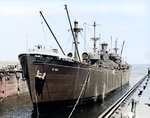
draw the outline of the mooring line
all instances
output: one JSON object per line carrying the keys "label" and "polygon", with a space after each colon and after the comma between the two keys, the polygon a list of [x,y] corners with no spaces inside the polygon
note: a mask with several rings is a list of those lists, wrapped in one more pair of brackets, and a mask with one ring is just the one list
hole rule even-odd
{"label": "mooring line", "polygon": [[89,77],[90,71],[89,69],[88,73],[87,78],[86,78],[83,86],[78,98],[75,105],[74,106],[68,118],[70,118],[72,115],[75,109],[75,108],[77,105],[82,94],[86,84]]}

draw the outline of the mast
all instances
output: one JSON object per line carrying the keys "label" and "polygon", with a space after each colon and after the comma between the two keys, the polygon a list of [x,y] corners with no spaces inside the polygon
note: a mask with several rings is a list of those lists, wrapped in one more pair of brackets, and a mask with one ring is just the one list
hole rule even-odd
{"label": "mast", "polygon": [[84,33],[84,51],[86,51],[86,47],[85,49],[86,43],[86,22],[83,24],[85,25],[84,30],[85,30]]}
{"label": "mast", "polygon": [[28,52],[28,35],[26,35],[26,52]]}
{"label": "mast", "polygon": [[[78,56],[80,63],[81,61],[78,49],[77,44],[77,42],[74,35],[71,23],[68,11],[67,6],[65,3],[65,7],[67,14],[70,26],[73,37],[75,45],[75,50]],[[76,58],[75,57],[75,59],[76,59]]]}
{"label": "mast", "polygon": [[123,43],[120,56],[122,56],[123,49],[125,41],[123,41]]}
{"label": "mast", "polygon": [[112,54],[112,35],[111,38],[111,44],[110,51]]}
{"label": "mast", "polygon": [[55,36],[47,22],[42,13],[42,11],[39,11],[46,24],[54,38],[61,50],[64,55],[65,55],[64,51],[63,50]]}
{"label": "mast", "polygon": [[100,33],[99,36],[99,50],[101,50],[101,37],[100,39],[101,35]]}
{"label": "mast", "polygon": [[115,43],[115,49],[114,47],[115,52],[116,54],[118,49],[117,46],[117,37]]}
{"label": "mast", "polygon": [[[83,28],[78,28],[78,22],[76,21],[74,22],[74,26],[75,38],[75,42],[73,43],[78,44],[79,43],[78,40],[78,34],[82,29]],[[74,59],[77,60],[78,60],[77,55],[77,50],[75,50],[74,55]],[[78,46],[77,44],[77,48],[78,50]]]}
{"label": "mast", "polygon": [[94,42],[94,49],[93,47],[94,51],[95,52],[96,52],[96,48],[97,50],[96,45],[96,41],[100,38],[96,37],[95,38],[96,26],[97,25],[95,21],[93,27],[94,25],[94,36],[95,37],[91,38]]}

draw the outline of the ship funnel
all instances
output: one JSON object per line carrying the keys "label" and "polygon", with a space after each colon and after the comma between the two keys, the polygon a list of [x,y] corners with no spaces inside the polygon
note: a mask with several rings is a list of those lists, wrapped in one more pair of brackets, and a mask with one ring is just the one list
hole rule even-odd
{"label": "ship funnel", "polygon": [[106,51],[107,49],[108,44],[107,43],[103,43],[101,44],[102,46],[102,51]]}
{"label": "ship funnel", "polygon": [[78,22],[76,21],[74,21],[74,32],[79,32],[83,29],[82,28],[78,28]]}
{"label": "ship funnel", "polygon": [[76,20],[74,23],[74,28],[78,28],[78,22]]}

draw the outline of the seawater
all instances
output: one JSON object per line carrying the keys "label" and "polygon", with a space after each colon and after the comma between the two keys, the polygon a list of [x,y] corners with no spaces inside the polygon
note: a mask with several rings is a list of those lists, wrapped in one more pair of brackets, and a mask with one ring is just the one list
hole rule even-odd
{"label": "seawater", "polygon": [[[98,101],[94,103],[80,106],[76,107],[71,117],[72,118],[96,118],[102,113],[117,100],[128,90],[132,87],[141,79],[147,74],[149,65],[147,64],[134,64],[133,63],[131,72],[129,85],[127,85],[112,92],[107,96],[105,97],[103,101]],[[59,110],[60,111],[50,111],[43,114],[41,114],[38,116],[35,114],[32,103],[30,98],[29,93],[24,93],[26,94],[21,94],[5,98],[3,101],[0,101],[0,118],[14,117],[15,118],[37,118],[35,117],[44,118],[68,118],[72,110],[72,108]]]}

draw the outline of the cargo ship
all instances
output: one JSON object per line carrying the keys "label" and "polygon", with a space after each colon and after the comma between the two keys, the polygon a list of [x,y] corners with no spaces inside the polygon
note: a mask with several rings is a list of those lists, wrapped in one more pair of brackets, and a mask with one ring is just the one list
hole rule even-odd
{"label": "cargo ship", "polygon": [[[42,108],[46,108],[46,106],[53,109],[57,107],[73,106],[79,100],[78,104],[84,104],[90,101],[95,101],[104,97],[108,93],[112,91],[129,83],[131,67],[127,62],[122,62],[121,54],[120,56],[117,52],[118,49],[117,46],[114,49],[115,53],[111,53],[107,50],[108,44],[106,43],[102,43],[101,46],[102,47],[99,51],[96,47],[96,42],[99,38],[95,37],[91,38],[93,40],[94,44],[93,48],[93,52],[83,52],[80,58],[78,47],[78,34],[82,29],[78,27],[78,22],[74,21],[74,29],[72,27],[66,4],[64,9],[66,9],[71,30],[74,41],[75,50],[74,55],[71,53],[65,54],[63,50],[51,29],[43,15],[40,10],[40,13],[46,24],[54,37],[60,48],[61,52],[55,49],[46,49],[39,45],[34,49],[30,49],[28,53],[23,53],[18,56],[21,65],[24,73],[24,75],[27,81],[28,87],[30,93],[31,99],[35,107]],[[96,27],[96,23],[94,21],[94,28]]]}
{"label": "cargo ship", "polygon": [[25,78],[23,78],[23,77],[21,66],[18,65],[17,62],[0,62],[0,99],[1,101],[5,98],[9,96],[10,96],[14,95],[28,92],[28,89],[27,84]]}

